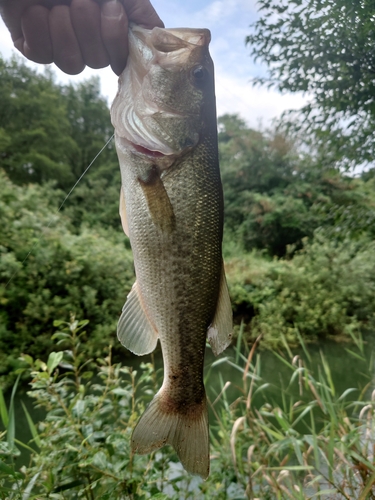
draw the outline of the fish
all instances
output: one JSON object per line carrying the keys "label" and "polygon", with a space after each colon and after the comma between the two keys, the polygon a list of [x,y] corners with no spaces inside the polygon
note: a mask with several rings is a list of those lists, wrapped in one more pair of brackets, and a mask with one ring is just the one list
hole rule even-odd
{"label": "fish", "polygon": [[203,379],[205,347],[207,338],[215,355],[220,354],[232,341],[232,311],[222,258],[223,214],[223,195],[219,168],[213,62],[209,54],[210,30],[185,28],[167,29],[156,27],[150,30],[132,24],[129,31],[129,55],[127,65],[119,80],[119,88],[111,109],[111,117],[115,132],[115,141],[121,172],[120,215],[124,231],[129,238],[133,253],[136,280],[126,300],[117,328],[118,340],[135,355],[144,355],[152,352],[160,339],[164,368],[164,379],[161,387],[138,421],[131,438],[132,452],[147,454],[167,444],[172,445],[185,469],[204,478],[208,477],[210,464],[208,407]]}

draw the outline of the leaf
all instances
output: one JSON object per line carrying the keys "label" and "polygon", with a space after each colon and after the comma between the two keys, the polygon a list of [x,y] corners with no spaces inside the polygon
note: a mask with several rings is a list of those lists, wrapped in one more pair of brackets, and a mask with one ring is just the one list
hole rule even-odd
{"label": "leaf", "polygon": [[345,348],[346,352],[347,352],[352,356],[361,361],[365,361],[366,358],[365,358],[359,354],[347,348]]}
{"label": "leaf", "polygon": [[85,411],[86,405],[86,400],[83,399],[79,399],[75,404],[73,408],[73,412],[75,416],[80,419],[83,415]]}
{"label": "leaf", "polygon": [[124,389],[120,387],[118,387],[114,389],[113,388],[112,393],[121,396],[125,396],[129,397],[131,394],[129,390]]}
{"label": "leaf", "polygon": [[71,489],[85,484],[85,480],[83,479],[78,479],[80,480],[75,480],[56,487],[54,488],[53,493],[57,493]]}
{"label": "leaf", "polygon": [[25,489],[23,493],[22,500],[28,500],[32,491],[33,487],[34,487],[37,480],[40,475],[40,471],[33,476],[28,484]]}
{"label": "leaf", "polygon": [[51,339],[53,340],[58,339],[63,340],[67,340],[71,338],[72,337],[68,334],[64,332],[56,332],[56,333],[52,335]]}
{"label": "leaf", "polygon": [[54,320],[53,322],[53,326],[58,327],[60,327],[62,325],[67,325],[68,323],[64,321],[60,320]]}
{"label": "leaf", "polygon": [[99,451],[93,456],[92,463],[94,465],[100,469],[103,470],[107,469],[110,464],[107,459],[106,455],[103,451]]}
{"label": "leaf", "polygon": [[8,426],[9,419],[8,417],[8,413],[2,390],[0,386],[0,416],[4,427],[7,428]]}
{"label": "leaf", "polygon": [[50,376],[52,374],[54,370],[58,365],[61,361],[63,357],[63,352],[61,351],[59,352],[54,352],[50,353],[47,363],[47,370]]}
{"label": "leaf", "polygon": [[338,401],[340,401],[346,398],[346,396],[347,396],[352,393],[358,391],[358,389],[354,388],[349,388],[345,390],[338,399]]}
{"label": "leaf", "polygon": [[32,419],[26,407],[23,402],[22,400],[21,403],[28,423],[31,434],[36,445],[40,448],[41,448],[41,441],[38,432]]}
{"label": "leaf", "polygon": [[13,386],[10,401],[9,408],[7,432],[7,441],[11,450],[13,450],[14,446],[15,436],[15,421],[14,400],[15,396],[20,378],[19,374]]}
{"label": "leaf", "polygon": [[30,355],[24,354],[23,354],[20,359],[21,359],[27,363],[28,365],[32,366],[33,364],[33,359]]}
{"label": "leaf", "polygon": [[5,474],[7,474],[13,476],[15,475],[15,471],[14,468],[11,467],[3,462],[4,461],[0,459],[0,471],[1,471]]}

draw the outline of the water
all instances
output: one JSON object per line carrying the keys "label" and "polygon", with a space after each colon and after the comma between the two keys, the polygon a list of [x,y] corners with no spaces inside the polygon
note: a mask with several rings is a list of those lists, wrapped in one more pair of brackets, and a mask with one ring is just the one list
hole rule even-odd
{"label": "water", "polygon": [[[375,343],[372,337],[368,336],[364,353],[364,360],[359,359],[360,352],[353,344],[329,342],[308,346],[309,360],[301,348],[292,350],[292,356],[299,356],[312,372],[315,377],[319,375],[318,371],[322,369],[322,355],[323,355],[331,371],[333,383],[338,394],[342,393],[348,388],[355,388],[362,389],[374,378],[374,351]],[[265,383],[269,384],[266,393],[277,401],[281,401],[280,389],[288,387],[292,372],[289,366],[281,361],[272,351],[264,349],[258,349],[253,358],[252,363],[254,364],[257,356],[260,364],[260,374]],[[241,394],[242,380],[242,372],[229,363],[221,363],[212,370],[212,374],[209,378],[211,386],[207,387],[207,393],[212,395],[218,392],[221,384],[229,381],[230,385],[227,390],[228,399],[233,400]],[[235,363],[236,355],[234,348],[229,348],[222,356]],[[215,359],[210,350],[206,358],[206,367],[210,366]],[[259,407],[265,401],[261,392],[256,398],[254,404]],[[290,365],[291,360],[286,352],[277,351]],[[298,395],[298,384],[295,383],[288,391]],[[353,400],[357,396],[353,395]]]}

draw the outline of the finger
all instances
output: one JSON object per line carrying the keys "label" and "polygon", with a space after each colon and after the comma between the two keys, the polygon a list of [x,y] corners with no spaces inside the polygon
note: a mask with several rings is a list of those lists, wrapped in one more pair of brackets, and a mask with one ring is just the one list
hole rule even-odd
{"label": "finger", "polygon": [[93,0],[73,0],[71,4],[71,18],[76,37],[80,46],[81,52],[85,63],[89,66],[96,69],[108,66],[110,60],[101,36],[101,13],[100,6]]}
{"label": "finger", "polygon": [[21,52],[29,59],[37,63],[50,64],[53,60],[53,52],[49,29],[49,11],[45,7],[39,6],[33,6],[26,10],[23,14],[21,19],[24,42],[22,43],[19,38],[16,44],[22,44],[23,46]]}
{"label": "finger", "polygon": [[15,48],[24,54],[24,44],[25,40],[23,34],[21,22],[22,13],[24,12],[25,8],[20,2],[9,1],[7,2],[0,2],[0,10],[1,16],[6,25],[10,32]]}
{"label": "finger", "polygon": [[122,5],[116,0],[110,0],[102,5],[101,12],[101,29],[102,39],[110,59],[110,62],[113,72],[120,76],[125,67],[128,54],[128,20]]}
{"label": "finger", "polygon": [[84,70],[85,66],[78,41],[75,34],[72,24],[69,9],[69,7],[64,5],[60,5],[52,8],[49,14],[50,33],[53,49],[53,59],[56,65],[64,72],[70,74],[77,74]]}
{"label": "finger", "polygon": [[129,22],[133,22],[143,27],[148,28],[152,28],[156,26],[164,28],[164,24],[156,12],[154,8],[151,4],[149,0],[122,0]]}

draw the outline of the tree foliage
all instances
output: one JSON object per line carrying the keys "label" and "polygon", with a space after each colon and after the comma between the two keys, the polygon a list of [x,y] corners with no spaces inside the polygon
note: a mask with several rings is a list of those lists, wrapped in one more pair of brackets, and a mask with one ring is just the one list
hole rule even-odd
{"label": "tree foliage", "polygon": [[322,227],[329,230],[334,238],[350,236],[358,237],[362,234],[374,235],[375,206],[374,181],[371,177],[365,182],[344,175],[334,168],[324,168],[312,157],[299,151],[293,139],[282,130],[258,131],[250,129],[235,115],[225,115],[219,119],[219,149],[225,199],[225,216],[227,236],[240,242],[245,250],[266,249],[270,255],[284,256],[288,245],[293,244],[300,245],[303,237],[312,237],[315,229]]}
{"label": "tree foliage", "polygon": [[344,159],[347,165],[373,161],[375,153],[375,144],[373,137],[375,126],[375,58],[373,49],[375,42],[375,3],[370,0],[314,0],[310,2],[299,0],[259,0],[260,19],[252,25],[252,32],[247,38],[247,42],[251,47],[251,54],[268,65],[268,77],[257,78],[256,82],[273,86],[281,91],[296,92],[308,92],[314,99],[302,109],[304,123],[300,125],[305,133],[312,130],[314,134],[314,146],[320,146],[327,161],[334,159]]}
{"label": "tree foliage", "polygon": [[301,335],[306,341],[313,341],[318,338],[350,336],[355,334],[362,328],[372,328],[375,323],[374,305],[375,297],[375,267],[372,256],[375,249],[374,242],[363,239],[356,241],[347,238],[342,241],[336,241],[328,236],[323,229],[315,232],[313,240],[304,239],[302,249],[296,252],[291,259],[289,254],[283,259],[268,261],[254,254],[247,254],[229,261],[227,268],[227,274],[234,309],[244,317],[251,320],[251,335],[255,338],[261,334],[268,345],[278,346],[283,335],[289,344],[298,344]]}
{"label": "tree foliage", "polygon": [[98,355],[115,335],[117,319],[134,279],[131,252],[125,247],[123,236],[110,230],[105,230],[98,225],[95,229],[82,229],[77,235],[72,230],[72,225],[66,216],[56,213],[55,193],[50,186],[30,185],[26,187],[16,186],[0,171],[0,224],[3,229],[0,236],[0,333],[1,373],[6,373],[15,363],[20,353],[26,350],[33,355],[48,352],[51,346],[52,322],[57,317],[66,318],[72,313],[84,314],[90,321],[90,335],[86,347],[88,352]]}
{"label": "tree foliage", "polygon": [[[30,182],[42,183],[53,179],[58,187],[69,189],[86,168],[98,152],[113,133],[106,101],[100,94],[99,80],[94,78],[76,86],[69,85],[64,87],[56,83],[52,73],[39,74],[15,58],[10,61],[6,61],[0,58],[0,98],[1,102],[0,115],[0,167],[6,171],[11,180],[19,184]],[[110,145],[97,160],[97,167],[109,161],[116,162],[114,146]]]}
{"label": "tree foliage", "polygon": [[120,228],[118,209],[120,178],[116,154],[111,143],[100,155],[91,169],[66,202],[61,213],[57,215],[57,209],[75,182],[102,148],[113,132],[107,103],[100,94],[99,81],[94,78],[76,86],[56,84],[52,73],[37,74],[18,59],[7,61],[0,59],[0,94],[2,105],[0,111],[0,219],[2,228],[0,240],[0,347],[2,366],[0,373],[7,373],[12,366],[16,365],[19,354],[25,350],[36,355],[47,354],[51,344],[52,320],[57,317],[65,318],[71,313],[82,314],[90,320],[90,335],[86,350],[98,353],[115,335],[117,319],[134,278],[133,266],[129,245]]}

